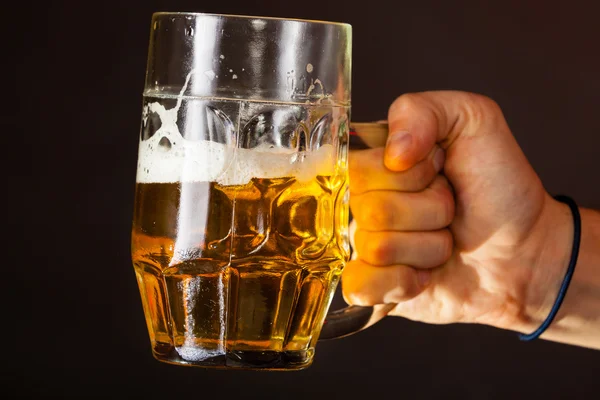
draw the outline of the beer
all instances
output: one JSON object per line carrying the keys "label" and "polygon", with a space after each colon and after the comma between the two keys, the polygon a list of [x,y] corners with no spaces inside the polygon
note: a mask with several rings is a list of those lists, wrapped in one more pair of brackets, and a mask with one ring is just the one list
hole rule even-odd
{"label": "beer", "polygon": [[[241,149],[215,142],[202,140],[186,142],[168,131],[169,123],[164,114],[162,125],[165,129],[154,136],[141,142],[132,237],[132,257],[154,354],[159,360],[193,365],[277,368],[302,368],[310,364],[317,338],[348,255],[347,224],[348,216],[346,171],[336,167],[335,147],[326,144],[301,156],[270,149]],[[184,165],[191,154],[202,154],[202,163],[186,175]],[[177,157],[177,143],[184,144],[186,157]],[[167,171],[185,171],[176,176]],[[175,159],[182,163],[171,169]],[[164,151],[175,154],[171,160]],[[168,141],[168,149],[159,150]]]}

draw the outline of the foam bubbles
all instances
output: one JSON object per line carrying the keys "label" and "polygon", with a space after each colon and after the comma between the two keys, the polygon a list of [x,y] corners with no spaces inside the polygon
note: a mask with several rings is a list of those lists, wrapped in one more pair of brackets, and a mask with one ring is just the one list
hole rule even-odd
{"label": "foam bubbles", "polygon": [[137,183],[165,183],[211,181],[226,185],[244,185],[254,178],[294,177],[300,181],[308,181],[319,175],[333,175],[335,166],[334,148],[327,144],[314,151],[300,152],[278,148],[263,148],[247,149],[205,140],[191,141],[185,139],[181,136],[175,123],[176,109],[166,110],[159,103],[151,103],[149,109],[161,116],[162,126],[151,138],[139,142],[138,158]]}
{"label": "foam bubbles", "polygon": [[142,183],[164,183],[206,181],[216,181],[226,168],[225,162],[231,158],[232,149],[228,148],[224,145],[213,142],[203,141],[187,141],[181,137],[177,140],[170,140],[171,148],[167,149],[159,145],[160,141],[165,137],[174,136],[172,132],[161,135],[156,134],[148,140],[140,142],[138,160],[137,182]]}
{"label": "foam bubbles", "polygon": [[326,144],[313,151],[297,152],[291,149],[273,148],[268,147],[249,149],[238,148],[234,146],[205,140],[191,141],[182,137],[176,122],[184,93],[192,74],[200,71],[192,70],[187,77],[175,107],[167,110],[160,102],[150,103],[144,111],[145,119],[148,113],[156,113],[161,121],[161,126],[149,139],[140,141],[138,155],[137,183],[165,183],[211,181],[226,185],[242,185],[247,183],[253,178],[265,178],[294,177],[300,181],[308,181],[319,175],[333,175],[335,166],[335,151],[333,146]]}
{"label": "foam bubbles", "polygon": [[335,164],[333,147],[327,144],[312,152],[284,152],[280,149],[244,149],[209,141],[187,141],[181,137],[177,140],[170,139],[171,149],[158,145],[164,137],[174,136],[172,132],[165,132],[164,136],[157,134],[145,141],[140,142],[137,181],[141,183],[165,183],[211,181],[226,185],[244,185],[254,178],[294,177],[300,181],[308,181],[319,175],[332,175]]}

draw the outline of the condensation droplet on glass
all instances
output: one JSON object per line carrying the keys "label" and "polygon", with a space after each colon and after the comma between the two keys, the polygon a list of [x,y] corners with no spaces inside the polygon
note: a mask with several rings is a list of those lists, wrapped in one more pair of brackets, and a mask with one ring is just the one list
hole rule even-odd
{"label": "condensation droplet on glass", "polygon": [[225,57],[222,53],[220,56],[220,59],[225,59]]}
{"label": "condensation droplet on glass", "polygon": [[306,67],[306,71],[309,73],[311,73],[313,70],[313,65],[310,63],[308,63]]}
{"label": "condensation droplet on glass", "polygon": [[237,75],[235,74],[233,74],[232,77],[232,79],[237,79]]}
{"label": "condensation droplet on glass", "polygon": [[186,36],[190,36],[190,37],[194,35],[194,31],[193,27],[187,27],[185,30],[185,32]]}
{"label": "condensation droplet on glass", "polygon": [[233,69],[229,69],[230,74],[232,71],[233,73]]}

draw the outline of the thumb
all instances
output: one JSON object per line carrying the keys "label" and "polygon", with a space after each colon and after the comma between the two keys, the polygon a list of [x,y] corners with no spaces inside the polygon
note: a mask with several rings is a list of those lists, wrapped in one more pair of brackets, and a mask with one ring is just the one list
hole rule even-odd
{"label": "thumb", "polygon": [[384,161],[387,168],[394,171],[406,170],[425,157],[437,143],[446,151],[446,160],[443,169],[454,190],[457,203],[457,216],[467,210],[473,225],[467,228],[483,230],[483,220],[487,223],[490,231],[502,226],[508,231],[526,233],[535,221],[547,196],[540,179],[532,168],[511,132],[498,105],[487,97],[471,93],[451,91],[441,91],[402,95],[390,107],[388,119],[390,131],[385,150]]}
{"label": "thumb", "polygon": [[[385,166],[394,171],[402,171],[411,167],[426,157],[437,142],[446,151],[459,136],[481,136],[487,133],[494,132],[494,137],[488,138],[494,141],[512,141],[511,146],[518,148],[505,122],[501,111],[494,101],[484,96],[471,93],[455,91],[434,91],[428,92],[406,94],[396,99],[389,109],[388,118],[390,133],[387,140],[385,158]],[[489,143],[478,142],[483,146],[490,145]]]}

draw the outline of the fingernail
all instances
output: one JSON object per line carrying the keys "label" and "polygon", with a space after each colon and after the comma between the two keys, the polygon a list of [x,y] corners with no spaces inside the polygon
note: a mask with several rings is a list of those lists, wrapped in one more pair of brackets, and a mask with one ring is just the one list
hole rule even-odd
{"label": "fingernail", "polygon": [[439,172],[442,168],[444,164],[445,158],[445,152],[442,148],[438,148],[433,158],[433,164],[436,171]]}
{"label": "fingernail", "polygon": [[417,270],[417,279],[421,287],[426,287],[429,282],[431,278],[431,271],[427,270]]}
{"label": "fingernail", "polygon": [[403,158],[411,150],[413,139],[412,135],[408,132],[404,131],[393,133],[389,138],[387,146],[388,148],[387,152],[389,157],[396,158]]}

